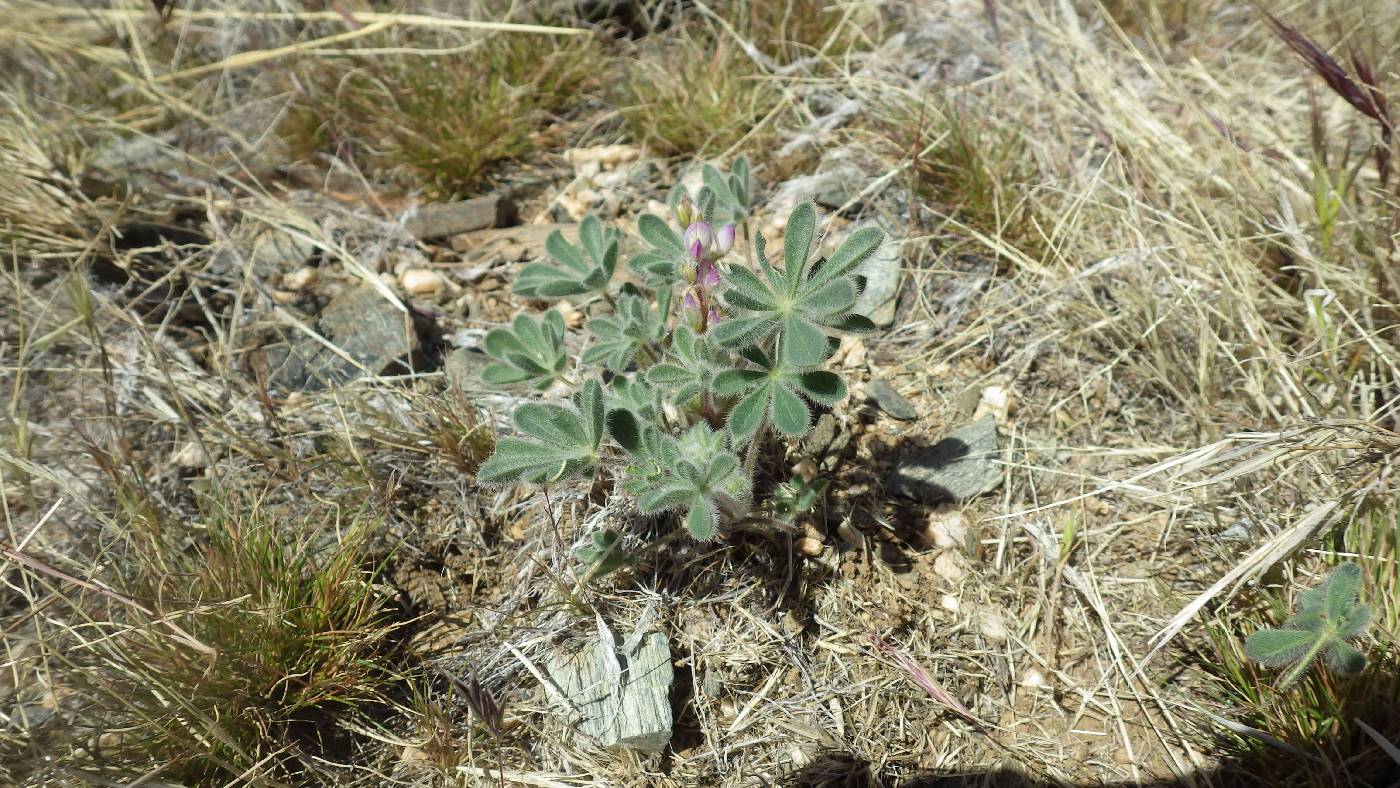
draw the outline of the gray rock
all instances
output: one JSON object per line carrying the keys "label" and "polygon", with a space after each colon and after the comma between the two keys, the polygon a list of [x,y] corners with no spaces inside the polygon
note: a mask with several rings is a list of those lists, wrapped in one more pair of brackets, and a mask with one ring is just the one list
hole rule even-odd
{"label": "gray rock", "polygon": [[444,360],[444,372],[450,388],[462,393],[466,393],[484,388],[481,378],[482,370],[492,361],[489,356],[479,350],[467,348],[455,348]]}
{"label": "gray rock", "polygon": [[318,390],[348,382],[369,374],[381,374],[392,364],[404,360],[419,348],[418,335],[411,316],[390,303],[372,286],[366,284],[337,295],[321,314],[316,327],[318,333],[343,352],[344,356],[303,332],[288,328],[283,330],[284,341],[261,348],[261,358],[269,384],[281,393]]}
{"label": "gray rock", "polygon": [[886,230],[886,240],[861,268],[860,272],[866,279],[866,286],[857,300],[854,311],[867,316],[879,327],[888,327],[894,322],[902,277],[902,240],[891,237],[888,228],[881,228]]}
{"label": "gray rock", "polygon": [[886,490],[929,503],[949,501],[961,503],[991,491],[1002,483],[1004,475],[997,435],[995,418],[989,415],[975,423],[959,428],[935,445],[921,449],[900,460],[886,481]]}
{"label": "gray rock", "polygon": [[[672,717],[669,696],[673,675],[669,644],[664,634],[655,632],[644,638],[630,654],[614,653],[611,645],[597,637],[577,652],[555,655],[546,666],[546,672],[582,717],[578,724],[581,731],[604,747],[628,747],[647,752],[659,752],[669,743],[672,733]],[[621,668],[620,678],[610,678],[615,665]]]}
{"label": "gray rock", "polygon": [[874,400],[878,407],[888,415],[898,420],[914,420],[918,418],[917,410],[911,402],[903,396],[887,381],[883,379],[878,379],[871,382],[867,387],[867,392],[870,398]]}
{"label": "gray rock", "polygon": [[253,238],[246,251],[247,257],[255,274],[265,278],[272,274],[289,272],[301,266],[318,251],[316,246],[310,241],[275,228],[267,228]]}
{"label": "gray rock", "polygon": [[404,228],[412,236],[421,240],[440,238],[481,229],[507,226],[516,222],[517,212],[514,201],[503,195],[494,195],[456,202],[421,205],[404,220]]}

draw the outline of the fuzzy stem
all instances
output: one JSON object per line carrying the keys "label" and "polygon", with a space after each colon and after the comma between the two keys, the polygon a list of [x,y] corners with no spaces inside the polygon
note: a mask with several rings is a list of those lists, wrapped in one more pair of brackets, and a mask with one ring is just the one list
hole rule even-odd
{"label": "fuzzy stem", "polygon": [[1327,645],[1331,642],[1331,638],[1324,634],[1317,639],[1302,658],[1295,662],[1279,681],[1276,687],[1280,691],[1288,689],[1305,673]]}

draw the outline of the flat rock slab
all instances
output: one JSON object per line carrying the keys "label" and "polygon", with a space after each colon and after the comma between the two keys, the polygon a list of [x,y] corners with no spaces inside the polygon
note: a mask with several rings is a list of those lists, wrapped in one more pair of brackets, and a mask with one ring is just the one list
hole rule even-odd
{"label": "flat rock slab", "polygon": [[[593,640],[577,652],[555,655],[546,666],[546,671],[582,717],[577,725],[581,731],[604,747],[626,747],[652,753],[661,751],[669,743],[672,733],[672,715],[669,697],[673,676],[669,643],[664,634],[656,632],[645,637],[630,655],[610,654],[611,644],[605,644],[601,638]],[[610,664],[621,665],[621,679],[611,678]]]}
{"label": "flat rock slab", "polygon": [[987,416],[977,422],[960,428],[932,446],[920,449],[900,460],[884,484],[888,491],[928,503],[951,501],[961,503],[991,491],[1002,483],[1004,475],[994,416]]}
{"label": "flat rock slab", "polygon": [[512,200],[501,196],[489,196],[457,202],[421,205],[404,223],[405,231],[419,240],[435,239],[487,228],[502,227],[513,223],[516,219],[516,208]]}
{"label": "flat rock slab", "polygon": [[269,385],[282,393],[319,390],[348,382],[364,376],[380,374],[393,364],[406,359],[419,348],[418,335],[411,316],[387,301],[375,288],[367,284],[339,294],[330,302],[320,315],[315,330],[341,352],[337,352],[315,338],[293,328],[283,328],[284,341],[265,347],[260,351]]}
{"label": "flat rock slab", "polygon": [[884,242],[858,271],[866,278],[866,284],[857,300],[854,311],[867,316],[878,326],[884,328],[893,324],[896,314],[898,297],[902,280],[902,240],[891,236],[889,229],[881,226],[886,235]]}
{"label": "flat rock slab", "polygon": [[894,419],[907,421],[918,419],[918,412],[914,405],[902,395],[887,381],[883,379],[878,379],[871,382],[866,389],[868,395],[877,405],[881,410]]}

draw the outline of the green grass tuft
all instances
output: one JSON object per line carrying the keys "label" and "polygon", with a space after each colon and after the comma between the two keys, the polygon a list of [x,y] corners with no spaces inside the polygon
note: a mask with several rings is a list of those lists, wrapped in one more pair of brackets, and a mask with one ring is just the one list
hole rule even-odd
{"label": "green grass tuft", "polygon": [[539,35],[495,34],[481,39],[464,52],[445,55],[396,54],[355,56],[347,60],[315,61],[298,70],[293,102],[278,130],[296,157],[331,154],[377,173],[399,177],[404,183],[426,188],[434,197],[451,198],[472,195],[490,182],[499,164],[547,147],[555,116],[578,102],[588,83],[599,73],[601,49],[589,36],[552,37]]}
{"label": "green grass tuft", "polygon": [[91,725],[111,741],[105,756],[138,769],[158,765],[167,778],[225,781],[244,773],[285,778],[300,755],[325,751],[337,740],[336,718],[345,713],[363,713],[384,703],[384,689],[395,679],[388,669],[393,629],[366,540],[383,524],[369,517],[341,524],[329,514],[296,520],[258,507],[239,512],[210,506],[204,538],[183,551],[153,536],[121,563],[114,583],[175,627],[160,624],[123,606],[112,610],[111,636],[95,641],[80,674],[86,680]]}

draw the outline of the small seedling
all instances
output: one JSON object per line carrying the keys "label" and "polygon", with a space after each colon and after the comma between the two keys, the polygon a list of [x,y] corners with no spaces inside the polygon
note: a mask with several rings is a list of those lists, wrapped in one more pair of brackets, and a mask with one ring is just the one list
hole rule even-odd
{"label": "small seedling", "polygon": [[1301,593],[1298,612],[1278,629],[1265,629],[1255,632],[1246,640],[1245,649],[1249,658],[1267,667],[1290,666],[1276,685],[1279,690],[1290,688],[1321,655],[1328,668],[1339,675],[1359,672],[1365,665],[1365,656],[1346,641],[1362,636],[1370,619],[1370,610],[1357,600],[1363,574],[1359,566],[1349,563],[1338,566],[1318,587]]}
{"label": "small seedling", "polygon": [[[483,346],[497,361],[484,373],[489,382],[527,384],[543,391],[558,383],[576,388],[572,406],[532,403],[519,405],[512,418],[522,437],[501,437],[491,458],[479,468],[479,481],[547,483],[568,476],[589,476],[599,469],[613,472],[618,486],[643,514],[677,513],[695,539],[713,539],[724,524],[744,518],[753,505],[755,459],[770,433],[793,439],[808,432],[814,406],[834,406],[847,395],[847,384],[834,372],[822,369],[835,350],[838,335],[872,331],[870,320],[852,312],[862,283],[856,272],[883,242],[880,231],[868,228],[854,232],[829,258],[813,258],[817,223],[813,204],[798,204],[787,221],[781,263],[769,262],[762,235],[755,235],[747,256],[754,267],[728,261],[741,225],[746,240],[753,211],[748,163],[741,158],[728,174],[706,166],[701,189],[693,200],[677,188],[671,201],[675,227],[655,215],[641,216],[636,229],[649,247],[626,262],[641,283],[614,284],[620,236],[591,216],[581,224],[578,247],[556,234],[545,248],[552,261],[525,266],[514,291],[537,300],[584,294],[595,296],[586,328],[589,340],[570,371],[564,320],[554,309],[538,319],[519,314],[510,327],[490,331]],[[617,550],[617,537],[577,552],[578,558],[601,569]],[[613,444],[626,455],[626,462],[611,462]],[[774,512],[794,503],[774,501]]]}

